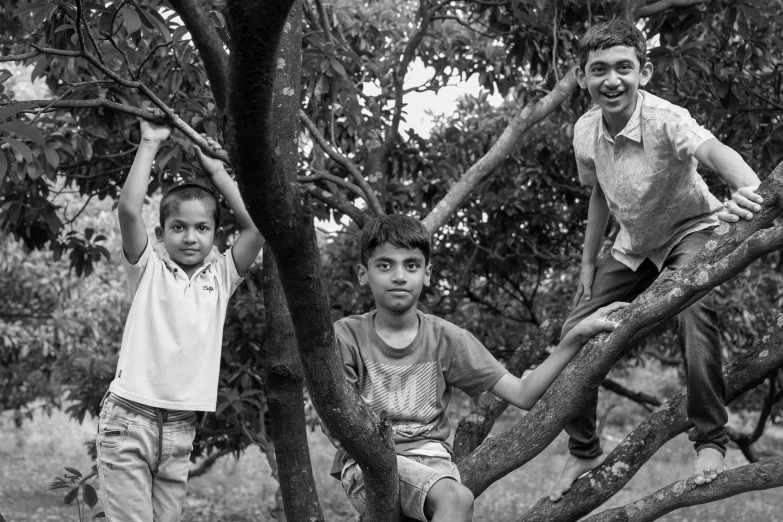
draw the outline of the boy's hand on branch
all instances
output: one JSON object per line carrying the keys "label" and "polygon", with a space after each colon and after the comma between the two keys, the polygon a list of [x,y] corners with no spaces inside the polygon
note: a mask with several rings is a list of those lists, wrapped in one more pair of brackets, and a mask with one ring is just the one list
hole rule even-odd
{"label": "boy's hand on branch", "polygon": [[759,212],[764,199],[754,192],[758,189],[758,185],[753,186],[740,187],[732,196],[730,201],[726,202],[724,206],[724,210],[718,213],[718,219],[731,223],[737,222],[742,218],[748,220],[752,219],[754,212]]}
{"label": "boy's hand on branch", "polygon": [[582,265],[578,287],[572,301],[572,306],[575,307],[583,296],[586,301],[590,301],[592,294],[592,287],[595,271],[595,265]]}
{"label": "boy's hand on branch", "polygon": [[607,316],[611,313],[624,308],[630,304],[626,302],[616,302],[604,307],[600,308],[595,312],[581,321],[573,328],[574,334],[581,339],[583,344],[599,332],[606,331],[613,331],[616,327],[618,323],[607,319]]}
{"label": "boy's hand on branch", "polygon": [[[141,132],[141,142],[150,144],[157,147],[169,138],[172,130],[170,127],[153,123],[147,120],[140,120]],[[165,119],[166,117],[164,113],[158,108],[147,108],[147,112],[153,117],[159,119]]]}
{"label": "boy's hand on branch", "polygon": [[[201,166],[207,177],[212,181],[215,176],[221,171],[225,172],[225,166],[223,162],[204,154],[200,147],[195,147],[196,155]],[[214,151],[218,152],[223,150],[219,143],[215,139],[204,136],[210,148]]]}
{"label": "boy's hand on branch", "polygon": [[340,441],[333,437],[328,429],[320,418],[318,418],[318,422],[324,435],[326,435],[329,440],[336,449],[342,449],[342,445],[341,445]]}

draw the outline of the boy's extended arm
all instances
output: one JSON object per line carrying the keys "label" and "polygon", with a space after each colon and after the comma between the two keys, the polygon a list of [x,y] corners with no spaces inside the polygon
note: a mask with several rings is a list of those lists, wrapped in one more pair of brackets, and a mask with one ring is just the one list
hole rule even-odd
{"label": "boy's extended arm", "polygon": [[736,151],[713,138],[708,140],[698,147],[695,153],[696,160],[718,173],[724,181],[730,185],[733,191],[732,200],[726,207],[727,212],[721,213],[720,218],[726,221],[736,221],[741,217],[748,219],[754,217],[752,213],[760,210],[759,204],[764,200],[754,192],[760,183],[758,176]]}
{"label": "boy's extended arm", "polygon": [[579,285],[573,300],[574,307],[584,294],[585,300],[590,300],[592,286],[596,263],[610,214],[609,208],[604,194],[599,184],[595,183],[593,187],[588,210],[588,219],[583,250]]}
{"label": "boy's extended arm", "polygon": [[[221,161],[205,155],[200,148],[196,147],[196,155],[209,180],[218,191],[225,199],[237,219],[239,225],[242,229],[238,238],[232,248],[232,253],[237,270],[240,275],[244,275],[255,260],[263,245],[263,237],[256,227],[245,206],[240,193],[236,184],[226,171],[225,167]],[[219,143],[211,138],[207,138],[208,144],[215,150],[220,148]]]}
{"label": "boy's extended arm", "polygon": [[[118,205],[118,215],[124,252],[128,260],[133,261],[138,259],[143,252],[147,242],[147,232],[142,216],[142,207],[146,196],[151,168],[160,144],[167,139],[171,132],[169,128],[154,125],[142,120],[141,125],[142,137],[131,168],[119,198]],[[154,116],[160,117],[163,115],[151,111]]]}
{"label": "boy's extended arm", "polygon": [[509,373],[505,374],[490,390],[493,394],[522,409],[530,410],[585,343],[598,332],[606,330],[613,331],[617,324],[606,319],[607,315],[628,305],[628,303],[619,302],[602,308],[583,320],[570,330],[547,359],[523,379],[514,376]]}

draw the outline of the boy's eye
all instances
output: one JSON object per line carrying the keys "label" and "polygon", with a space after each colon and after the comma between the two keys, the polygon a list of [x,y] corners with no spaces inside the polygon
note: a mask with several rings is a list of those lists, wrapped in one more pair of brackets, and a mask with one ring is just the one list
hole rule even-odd
{"label": "boy's eye", "polygon": [[198,229],[203,232],[208,231],[209,229],[209,227],[205,225],[201,225]]}
{"label": "boy's eye", "polygon": [[407,265],[407,269],[413,271],[417,270],[419,266],[419,264],[417,263],[408,263]]}
{"label": "boy's eye", "polygon": [[172,225],[172,227],[173,229],[178,231],[183,229],[182,225],[176,224],[174,225]]}
{"label": "boy's eye", "polygon": [[388,263],[380,263],[376,266],[380,269],[383,270],[387,270],[391,268],[390,264]]}

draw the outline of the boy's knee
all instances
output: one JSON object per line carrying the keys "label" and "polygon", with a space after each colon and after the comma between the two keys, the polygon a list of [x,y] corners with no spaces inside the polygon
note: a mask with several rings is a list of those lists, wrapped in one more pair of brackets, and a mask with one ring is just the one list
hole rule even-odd
{"label": "boy's knee", "polygon": [[444,509],[457,512],[468,514],[473,512],[474,502],[474,497],[471,491],[459,482],[452,479],[442,479],[435,483],[430,490],[425,501],[425,513],[429,518],[436,512]]}

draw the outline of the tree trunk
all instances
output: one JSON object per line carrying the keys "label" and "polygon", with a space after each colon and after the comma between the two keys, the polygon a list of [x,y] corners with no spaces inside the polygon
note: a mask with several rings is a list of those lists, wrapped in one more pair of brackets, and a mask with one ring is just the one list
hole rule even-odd
{"label": "tree trunk", "polygon": [[[366,520],[370,522],[397,520],[399,516],[399,493],[395,452],[389,419],[379,419],[365,405],[354,388],[349,386],[344,376],[341,354],[335,342],[328,297],[313,225],[313,216],[308,195],[299,193],[295,176],[279,167],[281,151],[271,140],[273,115],[271,88],[278,62],[274,52],[284,28],[290,2],[263,2],[234,0],[228,2],[226,10],[231,39],[227,140],[231,157],[244,199],[256,224],[266,239],[274,255],[288,303],[305,375],[315,407],[327,427],[359,464],[364,473],[367,496]],[[287,118],[288,114],[275,113],[273,118]]]}

